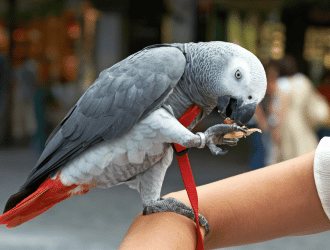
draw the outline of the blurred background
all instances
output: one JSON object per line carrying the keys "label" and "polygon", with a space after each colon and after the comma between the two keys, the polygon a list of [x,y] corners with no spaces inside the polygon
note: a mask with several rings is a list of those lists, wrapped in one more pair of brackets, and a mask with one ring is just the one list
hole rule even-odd
{"label": "blurred background", "polygon": [[[131,54],[151,44],[180,42],[226,41],[238,44],[256,54],[265,66],[268,82],[266,97],[258,107],[255,115],[247,127],[261,127],[263,134],[254,134],[247,138],[242,138],[236,147],[230,148],[227,156],[215,157],[206,150],[191,150],[190,158],[197,186],[242,173],[295,157],[315,149],[319,140],[324,136],[330,136],[330,117],[330,2],[326,0],[162,0],[155,1],[111,0],[0,0],[0,202],[3,208],[9,196],[18,190],[41,153],[47,137],[103,69],[107,68]],[[74,197],[61,203],[35,219],[15,229],[0,228],[0,249],[117,249],[131,222],[142,209],[139,194],[123,185],[106,190],[93,190],[84,196]],[[318,235],[286,238],[248,246],[236,247],[231,249],[327,249],[330,244],[330,233],[323,233]],[[162,195],[184,188],[175,160],[166,175]],[[215,111],[194,131],[203,131],[208,127],[222,121]]]}

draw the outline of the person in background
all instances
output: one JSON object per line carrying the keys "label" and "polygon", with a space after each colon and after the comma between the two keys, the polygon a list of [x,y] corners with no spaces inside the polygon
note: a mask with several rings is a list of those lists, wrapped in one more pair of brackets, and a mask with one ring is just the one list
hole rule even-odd
{"label": "person in background", "polygon": [[268,147],[268,165],[274,164],[280,162],[282,158],[281,148],[282,140],[282,134],[284,122],[286,120],[287,114],[289,109],[290,101],[289,95],[291,86],[289,81],[281,81],[279,77],[280,77],[282,69],[282,65],[280,61],[271,61],[268,69],[270,77],[268,86],[271,97],[267,107],[267,111],[268,133],[265,137],[266,142],[265,142]]}
{"label": "person in background", "polygon": [[[321,95],[325,96],[324,97],[327,101],[328,105],[330,105],[330,70],[327,70],[322,79],[321,84],[317,89]],[[328,122],[327,126],[325,125],[320,128],[317,132],[319,139],[321,139],[325,136],[330,136],[330,125]]]}
{"label": "person in background", "polygon": [[0,117],[1,121],[0,126],[0,146],[4,146],[9,143],[10,138],[9,133],[9,125],[10,109],[9,105],[10,95],[10,82],[9,80],[10,72],[8,56],[9,46],[9,39],[2,21],[0,17]]}
{"label": "person in background", "polygon": [[253,118],[249,124],[248,123],[249,127],[257,127],[262,130],[262,134],[258,133],[254,133],[248,137],[251,145],[251,149],[250,168],[252,170],[258,169],[271,164],[275,163],[273,155],[274,155],[274,147],[273,142],[271,136],[271,129],[273,124],[271,120],[272,104],[274,101],[274,99],[277,95],[277,87],[276,82],[279,76],[279,66],[277,61],[271,60],[264,66],[266,71],[267,79],[267,89],[265,97],[262,101],[257,107],[255,114]]}
{"label": "person in background", "polygon": [[46,141],[51,129],[47,117],[47,108],[52,106],[55,102],[55,101],[51,94],[50,89],[50,62],[46,58],[42,58],[39,62],[38,67],[38,75],[36,83],[34,97],[33,96],[34,106],[34,113],[37,125],[32,137],[30,145],[33,151],[40,155],[44,149]]}
{"label": "person in background", "polygon": [[279,153],[277,156],[277,162],[294,158],[304,154],[316,148],[318,141],[314,126],[323,123],[329,116],[329,109],[328,105],[322,96],[314,89],[310,80],[303,74],[298,72],[296,60],[293,56],[287,55],[280,61],[281,69],[280,67],[281,77],[278,79],[277,84],[280,91],[280,95],[278,99],[278,103],[275,103],[273,112],[274,116],[274,127],[271,131],[273,140],[279,147]]}
{"label": "person in background", "polygon": [[[257,169],[262,168],[266,166],[265,161],[265,155],[266,153],[264,144],[262,140],[262,134],[258,133],[252,133],[248,138],[248,139],[250,146],[249,164],[250,170],[254,170]],[[266,129],[261,126],[258,122],[258,120],[263,119],[264,115],[261,106],[259,105],[258,105],[254,116],[251,120],[247,125],[252,128],[259,127],[262,131],[262,133],[265,133]]]}
{"label": "person in background", "polygon": [[0,126],[0,146],[4,146],[5,144],[5,139],[7,127],[8,125],[7,116],[9,101],[9,65],[7,57],[2,53],[0,53],[0,117],[1,121]]}
{"label": "person in background", "polygon": [[27,44],[22,42],[15,45],[14,52],[15,62],[14,60],[13,74],[14,82],[13,105],[12,130],[13,136],[17,144],[24,143],[25,140],[30,140],[33,133],[35,131],[36,123],[33,110],[33,101],[34,89],[36,81],[37,73],[37,63],[33,60],[27,58]]}
{"label": "person in background", "polygon": [[63,111],[64,115],[68,112],[84,92],[82,90],[77,83],[78,71],[78,59],[73,55],[65,57],[62,61],[61,66],[61,73],[52,85],[51,90],[53,95],[58,101],[60,106]]}

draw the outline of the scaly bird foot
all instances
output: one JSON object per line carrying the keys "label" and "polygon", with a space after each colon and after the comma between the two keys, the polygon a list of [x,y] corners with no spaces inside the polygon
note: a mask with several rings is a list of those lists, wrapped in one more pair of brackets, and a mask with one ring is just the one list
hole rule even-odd
{"label": "scaly bird foot", "polygon": [[226,134],[235,131],[240,131],[246,133],[244,129],[239,126],[232,124],[219,124],[211,127],[206,130],[205,133],[206,140],[206,144],[209,148],[212,154],[217,155],[223,155],[227,153],[228,152],[227,150],[223,150],[219,147],[215,146],[225,144],[231,146],[236,146],[238,141],[238,139],[225,139],[224,136]]}
{"label": "scaly bird foot", "polygon": [[[178,214],[183,215],[195,221],[195,215],[193,209],[185,204],[175,199],[175,198],[170,197],[166,199],[160,198],[160,200],[155,201],[149,204],[148,206],[144,206],[143,215],[144,215],[161,212],[174,212]],[[205,227],[206,231],[206,235],[208,234],[209,230],[210,230],[209,225],[205,217],[199,214],[199,225]]]}

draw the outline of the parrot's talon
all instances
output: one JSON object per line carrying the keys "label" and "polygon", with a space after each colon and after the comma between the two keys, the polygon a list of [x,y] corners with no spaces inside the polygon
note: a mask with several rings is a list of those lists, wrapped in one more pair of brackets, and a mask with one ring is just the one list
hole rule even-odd
{"label": "parrot's talon", "polygon": [[228,153],[228,150],[226,149],[224,150],[219,150],[217,153],[217,155],[224,155]]}
{"label": "parrot's talon", "polygon": [[223,141],[226,145],[231,146],[236,146],[239,140],[240,139],[234,138],[230,139],[224,139]]}
{"label": "parrot's talon", "polygon": [[242,132],[246,134],[247,134],[247,133],[246,129],[245,129],[241,127],[237,126],[237,129]]}
{"label": "parrot's talon", "polygon": [[[160,198],[160,199],[149,204],[144,207],[143,211],[143,215],[146,215],[154,213],[163,212],[173,212],[187,217],[194,221],[195,221],[195,215],[193,209],[190,207],[174,198],[170,197],[166,199]],[[200,226],[205,227],[206,231],[206,236],[209,232],[210,228],[208,222],[205,217],[199,214],[199,222]]]}
{"label": "parrot's talon", "polygon": [[148,207],[145,207],[143,210],[143,215],[147,215],[148,213],[147,214]]}

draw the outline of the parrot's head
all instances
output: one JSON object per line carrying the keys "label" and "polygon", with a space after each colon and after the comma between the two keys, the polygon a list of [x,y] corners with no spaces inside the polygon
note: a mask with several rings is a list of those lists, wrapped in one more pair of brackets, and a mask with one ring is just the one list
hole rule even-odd
{"label": "parrot's head", "polygon": [[266,92],[267,83],[265,71],[263,66],[259,59],[252,53],[245,49],[235,44],[224,42],[211,42],[204,45],[210,45],[204,48],[206,55],[201,63],[204,69],[209,71],[206,77],[198,84],[200,89],[215,103],[221,115],[225,118],[229,117],[233,122],[241,126],[246,124],[253,116],[257,106],[264,97]]}
{"label": "parrot's head", "polygon": [[233,44],[232,45],[235,49],[233,54],[229,56],[226,67],[221,77],[221,86],[224,86],[220,92],[221,92],[217,99],[217,107],[220,113],[224,118],[228,117],[239,125],[245,125],[253,116],[257,106],[264,97],[266,92],[267,82],[265,71],[263,66],[257,57],[252,53],[237,45]]}

